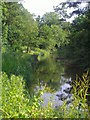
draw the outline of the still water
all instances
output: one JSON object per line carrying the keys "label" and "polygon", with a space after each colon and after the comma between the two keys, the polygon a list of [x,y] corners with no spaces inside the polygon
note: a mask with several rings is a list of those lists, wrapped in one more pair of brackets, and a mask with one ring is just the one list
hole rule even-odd
{"label": "still water", "polygon": [[[36,62],[36,63],[33,68],[33,77],[34,81],[31,88],[32,88],[33,92],[35,90],[41,89],[40,88],[42,89],[45,85],[49,87],[51,90],[54,89],[54,94],[53,94],[50,92],[45,92],[43,96],[42,97],[44,101],[44,105],[42,106],[46,106],[48,104],[48,100],[50,103],[52,100],[53,105],[51,106],[57,107],[63,104],[63,100],[67,100],[67,104],[71,103],[73,100],[73,96],[71,91],[72,89],[72,82],[75,78],[75,76],[78,72],[79,75],[78,69],[79,68],[77,68],[73,70],[71,66],[67,65],[67,67],[65,63],[66,61],[62,59],[58,59],[55,57],[52,56],[42,61],[40,61]],[[38,84],[39,82],[39,86]]]}

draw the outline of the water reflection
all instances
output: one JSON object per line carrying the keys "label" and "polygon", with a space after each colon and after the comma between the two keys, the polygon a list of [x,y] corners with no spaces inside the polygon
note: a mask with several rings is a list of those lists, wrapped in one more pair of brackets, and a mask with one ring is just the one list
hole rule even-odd
{"label": "water reflection", "polygon": [[[63,83],[63,84],[58,83],[59,85],[58,89],[56,90],[54,94],[53,94],[49,92],[45,92],[43,96],[42,97],[44,101],[43,107],[46,107],[48,104],[49,101],[51,105],[51,101],[52,103],[52,107],[57,107],[61,105],[62,105],[64,100],[67,100],[67,104],[69,104],[73,99],[71,92],[72,87],[69,83],[65,83],[67,82],[71,82],[71,78],[69,79],[65,82],[65,81],[61,83]],[[39,89],[39,86],[37,86],[37,89]],[[59,81],[61,82],[61,80]]]}
{"label": "water reflection", "polygon": [[50,57],[50,58],[47,59],[43,61],[38,62],[36,66],[34,68],[34,77],[35,81],[40,82],[44,83],[42,84],[47,83],[47,85],[51,87],[52,88],[56,89],[57,91],[57,88],[61,85],[57,83],[60,83],[61,75],[64,74],[64,66],[63,68],[60,62],[56,62],[55,59]]}
{"label": "water reflection", "polygon": [[[62,105],[63,101],[63,100],[67,100],[67,104],[69,104],[73,99],[71,92],[72,88],[71,83],[72,85],[72,75],[76,75],[75,74],[71,74],[71,72],[67,74],[67,70],[64,64],[61,63],[65,61],[64,60],[62,61],[63,60],[55,61],[57,60],[53,57],[49,57],[49,58],[43,61],[37,62],[35,66],[34,64],[33,71],[34,69],[33,76],[33,81],[32,88],[33,88],[32,90],[38,89],[40,85],[42,88],[45,84],[46,85],[52,89],[56,90],[55,91],[54,97],[52,93],[48,92],[49,93],[44,93],[44,95],[42,96],[44,100],[44,105],[42,106],[46,106],[48,104],[48,100],[51,101],[52,101],[52,96],[53,98],[53,106],[56,107],[60,105]],[[38,84],[39,82],[39,86]]]}

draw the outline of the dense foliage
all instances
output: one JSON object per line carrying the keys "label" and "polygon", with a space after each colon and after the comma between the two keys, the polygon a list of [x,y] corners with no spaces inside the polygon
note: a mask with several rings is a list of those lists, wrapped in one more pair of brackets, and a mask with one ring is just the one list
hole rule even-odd
{"label": "dense foliage", "polygon": [[[44,107],[46,108],[41,107],[41,104],[43,104],[43,101],[41,97],[45,91],[45,88],[44,88],[38,91],[40,92],[35,93],[33,97],[30,97],[28,93],[25,89],[25,82],[22,77],[23,76],[19,76],[11,75],[9,80],[8,76],[4,72],[2,75],[2,107],[0,107],[0,111],[2,112],[2,117],[5,118],[87,118],[89,117],[89,113],[88,109],[89,109],[86,102],[86,98],[87,92],[89,86],[89,82],[88,84],[90,78],[88,76],[88,72],[82,76],[83,80],[81,86],[80,83],[82,81],[78,82],[78,76],[75,82],[75,85],[73,86],[74,90],[75,96],[72,97],[74,97],[74,101],[70,104],[69,108],[69,110],[65,100],[64,104],[61,107],[56,109],[54,107],[52,110],[52,104],[48,103],[48,106]],[[87,78],[87,82],[86,80]]]}
{"label": "dense foliage", "polygon": [[[72,65],[73,64],[80,66],[83,66],[83,68],[89,68],[90,66],[90,62],[89,64],[90,58],[90,46],[89,48],[90,44],[89,34],[90,32],[90,10],[88,6],[89,6],[89,3],[87,3],[85,7],[82,9],[81,10],[79,5],[81,4],[81,2],[71,3],[67,2],[69,3],[61,3],[63,8],[59,7],[59,6],[55,8],[56,12],[58,12],[62,14],[63,16],[63,12],[62,11],[67,9],[68,7],[70,8],[72,7],[77,8],[72,12],[71,12],[69,17],[70,17],[74,14],[78,15],[73,21],[70,26],[69,28],[68,26],[70,33],[69,35],[68,33],[69,43],[69,44],[65,46],[62,46],[58,51],[62,53],[61,55],[69,59]],[[65,6],[66,4],[66,8]],[[66,15],[66,11],[65,14]],[[64,17],[66,18],[68,17]]]}
{"label": "dense foliage", "polygon": [[35,50],[35,48],[38,48],[47,50],[55,49],[55,46],[57,43],[58,47],[59,45],[66,41],[67,31],[63,30],[61,24],[60,26],[59,18],[58,14],[57,14],[53,12],[47,13],[41,18],[40,17],[36,18],[36,21],[34,20],[32,15],[20,4],[16,3],[3,3],[2,8],[3,6],[3,17],[2,21],[3,25],[2,30],[4,31],[2,32],[3,38],[2,43],[3,41],[3,45],[7,45],[13,49],[14,51],[18,50],[27,49],[27,52],[30,52],[31,50]]}
{"label": "dense foliage", "polygon": [[[84,67],[89,67],[90,65],[88,61],[90,60],[90,56],[89,43],[90,45],[89,39],[90,19],[90,11],[87,6],[83,9],[79,9],[79,5],[78,4],[82,4],[77,2],[77,4],[71,3],[62,3],[62,8],[59,7],[59,6],[55,8],[55,11],[58,13],[52,12],[44,14],[42,17],[38,16],[35,21],[32,15],[21,5],[23,4],[13,3],[2,3],[2,35],[3,37],[2,41],[2,45],[10,48],[14,50],[14,51],[18,50],[30,52],[33,50],[33,51],[37,51],[37,48],[51,52],[56,51],[58,47],[58,52],[60,57],[64,57],[68,58],[71,62],[79,65],[80,62],[82,66],[84,62]],[[65,14],[61,11],[64,10],[64,11],[69,7],[73,7],[73,5],[75,9],[77,6],[77,10],[70,14],[76,14],[79,16],[75,18],[75,19],[71,24],[68,22],[62,20],[60,16],[61,14],[63,15]],[[66,17],[65,18],[67,17],[66,13],[65,12]],[[67,7],[64,6],[67,5]]]}
{"label": "dense foliage", "polygon": [[[42,61],[52,54],[52,56],[56,56],[57,59],[62,59],[60,58],[66,59],[68,64],[81,66],[84,70],[90,67],[90,62],[89,64],[90,58],[90,41],[89,37],[90,29],[90,10],[87,6],[83,9],[80,9],[79,5],[77,5],[82,3],[81,2],[71,3],[61,3],[61,9],[58,5],[55,9],[54,7],[55,12],[51,12],[45,13],[42,17],[38,16],[35,20],[32,14],[25,9],[22,4],[15,2],[2,2],[0,5],[2,8],[2,78],[0,78],[2,81],[2,107],[1,105],[0,110],[2,113],[2,117],[9,118],[59,118],[89,118],[88,107],[86,97],[89,86],[89,82],[90,78],[88,72],[82,76],[82,79],[78,78],[75,80],[75,84],[73,85],[74,95],[74,100],[69,108],[69,110],[65,100],[64,104],[60,108],[56,109],[51,107],[52,106],[49,102],[45,108],[41,107],[42,101],[41,97],[44,92],[46,88],[37,92],[34,93],[34,96],[27,92],[29,88],[35,80],[35,75],[33,79],[34,66],[38,61]],[[72,14],[77,14],[77,16],[72,23],[66,21],[67,17],[68,18],[74,15]],[[72,7],[77,8],[77,10],[68,15],[66,9]],[[53,71],[53,67],[48,69],[50,72]],[[51,65],[50,61],[48,67]],[[41,66],[41,71],[43,71],[43,69]],[[53,78],[55,80],[55,74]],[[38,65],[36,69],[38,70]],[[0,8],[1,13],[1,7]],[[37,72],[36,77],[38,73]],[[1,22],[1,17],[0,20]]]}

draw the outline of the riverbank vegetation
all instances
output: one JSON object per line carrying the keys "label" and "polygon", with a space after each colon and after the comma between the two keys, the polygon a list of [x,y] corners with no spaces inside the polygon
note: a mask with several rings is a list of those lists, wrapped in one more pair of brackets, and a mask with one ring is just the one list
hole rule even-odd
{"label": "riverbank vegetation", "polygon": [[[60,108],[54,108],[52,107],[52,103],[48,103],[48,105],[47,106],[43,108],[42,106],[43,102],[42,96],[46,89],[45,87],[37,92],[36,91],[33,97],[30,97],[29,93],[26,91],[25,86],[25,81],[24,81],[22,76],[19,76],[11,75],[9,79],[6,73],[3,73],[2,76],[2,108],[0,108],[0,110],[2,113],[2,117],[5,118],[89,118],[89,109],[86,101],[87,91],[89,87],[89,80],[88,71],[85,75],[84,73],[82,77],[83,78],[82,80],[78,77],[77,77],[74,85],[73,86],[74,89],[73,90],[74,95],[73,97],[74,99],[72,103],[68,106],[67,107],[66,100]],[[78,81],[79,79],[79,83]]]}
{"label": "riverbank vegetation", "polygon": [[[90,58],[90,41],[89,37],[90,29],[90,10],[88,6],[89,4],[88,2],[82,10],[80,7],[81,2],[71,2],[62,3],[58,6],[54,8],[54,12],[45,13],[42,17],[38,16],[38,17],[34,19],[34,16],[27,11],[23,6],[23,5],[17,2],[2,2],[0,5],[0,10],[2,10],[2,79],[1,77],[2,83],[2,107],[1,105],[0,110],[2,113],[2,117],[9,118],[86,118],[90,117],[89,112],[89,106],[87,103],[87,96],[89,96],[89,90],[90,84],[89,86],[90,78],[89,74],[90,62],[89,64]],[[51,72],[53,72],[54,78],[55,80],[55,74],[53,70],[54,65],[50,68],[51,63],[49,60],[49,56],[51,56],[51,59],[55,58],[56,62],[60,60],[66,60],[65,65],[71,66],[77,66],[82,68],[82,72],[88,71],[79,77],[74,80],[73,87],[73,94],[74,99],[68,109],[67,101],[64,102],[63,105],[57,108],[52,108],[50,102],[44,109],[42,106],[43,101],[41,97],[47,88],[50,89],[49,86],[45,87],[38,92],[31,94],[32,85],[36,80],[37,73],[38,69],[38,65],[35,69],[35,65],[38,63],[40,64],[44,61],[49,61],[48,68],[46,68],[45,74],[47,73],[47,69]],[[78,15],[71,23],[66,21],[69,17],[69,19],[74,15]],[[68,15],[66,10],[72,7],[77,8]],[[39,72],[42,72],[43,70],[42,66]],[[39,85],[41,80],[37,80]]]}

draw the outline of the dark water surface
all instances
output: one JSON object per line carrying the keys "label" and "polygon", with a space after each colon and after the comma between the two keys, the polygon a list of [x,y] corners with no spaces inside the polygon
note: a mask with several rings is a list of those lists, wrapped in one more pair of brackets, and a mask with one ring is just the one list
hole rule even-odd
{"label": "dark water surface", "polygon": [[[33,73],[33,81],[34,81],[31,88],[32,91],[37,90],[40,88],[42,88],[46,85],[47,86],[51,88],[49,89],[54,89],[54,95],[50,92],[45,92],[43,96],[42,96],[44,100],[44,105],[45,107],[48,103],[48,100],[49,102],[53,100],[53,106],[57,107],[63,104],[63,100],[67,100],[67,104],[71,103],[73,100],[73,96],[71,91],[72,89],[72,81],[76,79],[75,78],[76,74],[79,74],[80,70],[79,69],[74,67],[73,69],[70,65],[66,66],[65,61],[64,59],[58,59],[52,56],[48,58],[42,61],[40,61],[36,62],[36,63],[33,68],[34,72]],[[39,86],[38,84],[39,82]]]}

